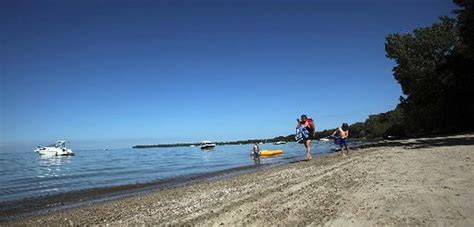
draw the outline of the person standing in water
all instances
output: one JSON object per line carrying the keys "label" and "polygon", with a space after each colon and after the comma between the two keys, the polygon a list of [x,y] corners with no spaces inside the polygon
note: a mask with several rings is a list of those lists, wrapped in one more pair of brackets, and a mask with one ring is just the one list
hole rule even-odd
{"label": "person standing in water", "polygon": [[[347,123],[343,123],[342,126],[337,129],[332,135],[332,136],[334,139],[334,143],[340,146],[342,155],[344,156],[348,155],[349,151],[349,149],[347,145],[346,140],[349,136],[349,126]],[[346,153],[344,153],[343,147],[345,147],[346,151]]]}
{"label": "person standing in water", "polygon": [[254,164],[259,165],[260,163],[260,149],[257,143],[254,143],[253,147],[252,148],[251,155],[253,156]]}
{"label": "person standing in water", "polygon": [[255,157],[259,157],[260,155],[260,149],[257,143],[254,143],[252,150],[252,155]]}
{"label": "person standing in water", "polygon": [[303,127],[307,129],[308,131],[308,137],[303,139],[302,142],[304,145],[306,149],[306,160],[310,160],[312,159],[311,152],[311,145],[315,132],[316,131],[314,122],[312,118],[309,118],[305,115],[301,115],[300,119],[297,119],[298,123],[297,127]]}

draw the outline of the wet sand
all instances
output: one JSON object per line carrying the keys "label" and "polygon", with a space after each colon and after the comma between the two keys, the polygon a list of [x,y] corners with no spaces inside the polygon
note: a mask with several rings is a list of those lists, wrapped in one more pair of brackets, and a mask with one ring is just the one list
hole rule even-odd
{"label": "wet sand", "polygon": [[287,225],[303,224],[308,225],[441,225],[474,226],[474,178],[473,171],[474,149],[474,134],[424,139],[392,141],[353,151],[348,157],[342,157],[337,153],[321,157],[316,156],[312,161],[294,163],[260,171],[217,180],[201,182],[181,187],[152,192],[112,201],[107,201],[10,222],[0,223],[4,225],[46,225],[121,224],[176,224],[233,225],[237,224],[268,225],[282,224]]}

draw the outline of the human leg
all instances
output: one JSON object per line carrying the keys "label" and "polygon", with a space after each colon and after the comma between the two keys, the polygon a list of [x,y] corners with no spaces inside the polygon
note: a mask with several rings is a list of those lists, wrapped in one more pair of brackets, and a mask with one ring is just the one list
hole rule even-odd
{"label": "human leg", "polygon": [[306,140],[305,142],[306,154],[306,158],[307,160],[311,160],[312,158],[310,151],[311,153],[311,142],[313,141],[309,140]]}
{"label": "human leg", "polygon": [[[346,151],[345,155],[348,155],[349,151],[349,149],[347,145],[345,138],[343,141],[342,139],[342,143],[344,146]],[[342,152],[344,152],[343,150]]]}

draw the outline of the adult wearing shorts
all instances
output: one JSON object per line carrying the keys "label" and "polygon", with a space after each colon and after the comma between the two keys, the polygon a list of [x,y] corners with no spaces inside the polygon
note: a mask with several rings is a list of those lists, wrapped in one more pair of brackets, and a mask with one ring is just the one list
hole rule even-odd
{"label": "adult wearing shorts", "polygon": [[[332,136],[334,139],[334,143],[340,146],[341,152],[343,156],[344,156],[348,155],[349,151],[349,149],[346,141],[349,136],[349,127],[347,123],[343,123],[342,126],[337,129],[332,135]],[[345,154],[343,147],[344,149],[345,147],[346,152]]]}
{"label": "adult wearing shorts", "polygon": [[306,160],[310,160],[312,159],[311,152],[311,144],[315,134],[315,130],[316,131],[314,122],[312,118],[309,118],[305,115],[301,115],[300,119],[298,119],[298,127],[305,127],[308,131],[308,137],[303,139],[302,143],[303,143],[306,149]]}

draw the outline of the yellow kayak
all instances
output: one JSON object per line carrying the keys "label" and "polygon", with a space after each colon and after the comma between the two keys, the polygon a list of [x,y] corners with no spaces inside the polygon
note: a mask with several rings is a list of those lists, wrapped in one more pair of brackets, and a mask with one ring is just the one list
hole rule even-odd
{"label": "yellow kayak", "polygon": [[268,156],[279,155],[283,154],[283,150],[261,150],[260,152],[260,156]]}

